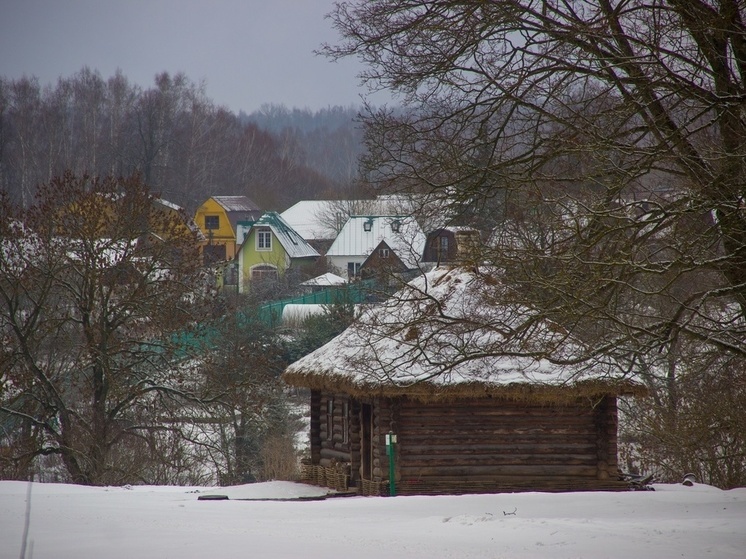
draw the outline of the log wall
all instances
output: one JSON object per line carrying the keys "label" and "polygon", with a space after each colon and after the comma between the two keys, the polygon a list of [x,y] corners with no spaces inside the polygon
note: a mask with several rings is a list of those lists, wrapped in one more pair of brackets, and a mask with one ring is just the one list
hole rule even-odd
{"label": "log wall", "polygon": [[[615,397],[604,397],[595,402],[580,400],[572,405],[553,406],[521,403],[491,399],[426,404],[406,399],[373,398],[366,400],[354,400],[345,395],[311,392],[311,443],[312,465],[339,470],[341,465],[347,465],[348,485],[366,494],[388,494],[389,471],[384,436],[391,431],[399,437],[396,447],[396,481],[398,494],[442,494],[538,490],[547,491],[626,489],[626,485],[618,481],[617,462],[617,410]],[[363,406],[370,410],[369,425],[363,430]],[[371,460],[366,474],[363,446]],[[363,440],[363,432],[370,430],[369,440]]]}
{"label": "log wall", "polygon": [[546,406],[487,399],[453,403],[425,404],[399,399],[392,416],[398,431],[397,466],[397,492],[405,494],[538,490],[620,489],[624,487],[617,480],[616,443],[616,404],[614,398],[605,397],[594,405],[586,400],[570,406]]}
{"label": "log wall", "polygon": [[[324,393],[319,396],[319,458],[312,463],[327,467],[338,463],[351,463],[352,445],[351,430],[347,430],[347,436],[345,436],[345,428],[349,426],[352,413],[348,396]],[[332,415],[330,419],[328,415],[330,402],[332,407]],[[345,406],[347,406],[347,419],[345,419]]]}

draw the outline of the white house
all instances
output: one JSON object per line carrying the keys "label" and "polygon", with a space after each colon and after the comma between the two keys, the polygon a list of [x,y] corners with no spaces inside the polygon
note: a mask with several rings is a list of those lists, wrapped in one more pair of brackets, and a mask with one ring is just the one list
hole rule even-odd
{"label": "white house", "polygon": [[[330,242],[336,237],[338,228],[334,227],[335,223],[329,220],[329,215],[335,202],[327,200],[301,200],[280,214],[281,218],[306,241],[312,244],[317,243]],[[340,216],[341,222],[339,226],[346,220],[347,216]]]}
{"label": "white house", "polygon": [[350,280],[360,276],[360,270],[364,262],[370,258],[374,250],[378,250],[381,258],[397,257],[407,270],[416,268],[422,256],[425,243],[425,235],[415,219],[411,216],[383,215],[351,216],[345,224],[326,254],[330,264],[343,276]]}

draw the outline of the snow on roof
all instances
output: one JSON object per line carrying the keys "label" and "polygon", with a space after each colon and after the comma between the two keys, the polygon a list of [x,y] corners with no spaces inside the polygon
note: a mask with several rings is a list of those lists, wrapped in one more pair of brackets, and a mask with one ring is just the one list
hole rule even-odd
{"label": "snow on roof", "polygon": [[251,200],[245,196],[213,196],[212,198],[220,205],[221,205],[226,212],[247,212],[260,211],[260,208]]}
{"label": "snow on roof", "polygon": [[300,323],[312,316],[323,316],[327,311],[327,305],[319,304],[286,304],[282,310],[282,323],[286,324],[295,322]]}
{"label": "snow on roof", "polygon": [[425,235],[415,219],[407,216],[351,216],[327,252],[327,256],[362,256],[367,257],[383,240],[392,249],[407,267],[411,269],[415,268],[422,254],[425,244]]}
{"label": "snow on roof", "polygon": [[448,231],[454,233],[479,233],[478,229],[470,226],[447,225],[435,230],[436,231]]}
{"label": "snow on roof", "polygon": [[378,214],[391,214],[415,216],[422,227],[427,231],[444,227],[456,217],[455,207],[450,197],[442,193],[430,194],[411,194],[399,194],[378,195],[375,200],[375,206]]}
{"label": "snow on roof", "polygon": [[553,389],[552,398],[558,397],[559,389],[572,386],[575,393],[593,394],[642,392],[641,386],[616,375],[613,364],[562,365],[544,358],[551,351],[564,354],[568,360],[574,356],[566,332],[548,321],[536,319],[538,314],[517,304],[503,303],[505,290],[493,271],[440,267],[418,278],[386,302],[368,310],[350,327],[327,344],[289,366],[282,376],[288,383],[318,389],[341,389],[353,394],[406,395],[425,398],[444,398],[455,395],[506,394],[509,390],[512,397],[538,397],[538,387]]}
{"label": "snow on roof", "polygon": [[195,236],[197,241],[205,241],[206,237],[203,232],[192,218],[185,213],[182,207],[174,203],[161,198],[154,198],[154,202],[181,214],[183,215],[185,225]]}
{"label": "snow on roof", "polygon": [[329,239],[335,238],[336,234],[336,230],[330,225],[325,223],[321,217],[327,212],[330,206],[335,201],[323,200],[305,200],[297,203],[280,214],[282,218],[306,240]]}
{"label": "snow on roof", "polygon": [[331,273],[327,273],[316,277],[303,282],[299,285],[308,286],[330,286],[343,285],[347,283],[347,280],[335,274]]}
{"label": "snow on roof", "polygon": [[254,227],[269,227],[275,236],[283,247],[290,258],[318,257],[319,253],[312,247],[291,227],[287,224],[277,212],[267,212],[260,217],[254,225]]}
{"label": "snow on roof", "polygon": [[156,198],[158,197],[154,198],[154,202],[158,203],[162,205],[175,211],[183,211],[182,207],[172,202],[166,200],[162,198]]}

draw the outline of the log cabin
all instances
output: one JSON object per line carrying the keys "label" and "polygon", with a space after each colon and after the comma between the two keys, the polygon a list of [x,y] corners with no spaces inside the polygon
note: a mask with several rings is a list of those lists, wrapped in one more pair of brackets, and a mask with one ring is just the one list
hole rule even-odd
{"label": "log cabin", "polygon": [[532,491],[621,490],[629,487],[619,479],[617,461],[617,397],[644,394],[643,386],[608,363],[569,365],[576,350],[564,330],[513,302],[494,271],[439,267],[415,280],[388,301],[367,311],[348,329],[321,348],[290,365],[282,375],[287,384],[311,390],[310,456],[302,472],[305,480],[367,495],[394,494],[448,494]]}
{"label": "log cabin", "polygon": [[473,260],[480,242],[478,230],[470,227],[458,226],[449,226],[430,231],[427,235],[422,261],[424,263],[435,263],[439,266],[453,264]]}

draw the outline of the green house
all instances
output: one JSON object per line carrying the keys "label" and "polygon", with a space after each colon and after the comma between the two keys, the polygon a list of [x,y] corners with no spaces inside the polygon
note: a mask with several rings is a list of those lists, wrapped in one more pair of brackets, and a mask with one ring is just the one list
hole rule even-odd
{"label": "green house", "polygon": [[277,212],[267,212],[252,225],[237,253],[238,269],[238,292],[242,293],[248,290],[252,282],[272,280],[276,280],[285,275],[289,269],[312,263],[321,255],[312,247],[291,227],[287,224]]}

